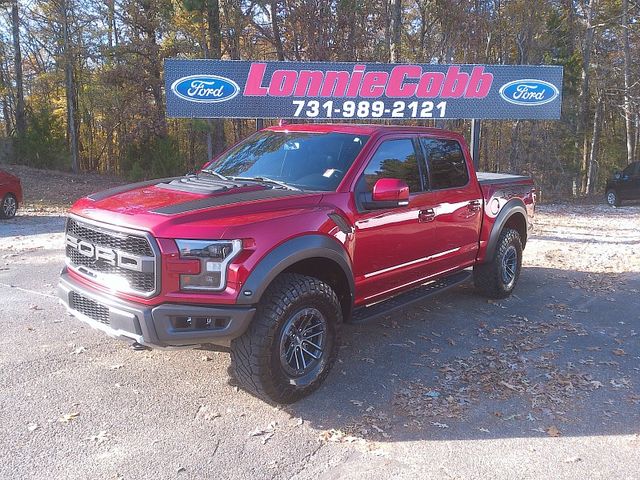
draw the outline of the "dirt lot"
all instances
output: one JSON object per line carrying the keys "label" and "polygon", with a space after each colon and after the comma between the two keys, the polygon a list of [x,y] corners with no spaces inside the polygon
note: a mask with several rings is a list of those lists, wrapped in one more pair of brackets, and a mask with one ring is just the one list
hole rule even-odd
{"label": "dirt lot", "polygon": [[93,174],[76,175],[58,171],[42,170],[20,165],[0,165],[0,168],[17,176],[21,179],[25,198],[25,206],[28,211],[50,212],[63,212],[78,198],[95,192],[126,183],[123,179],[113,176]]}
{"label": "dirt lot", "polygon": [[[0,478],[372,478],[640,478],[640,302],[640,205],[612,209],[597,205],[549,205],[540,207],[534,232],[525,252],[524,267],[516,294],[502,302],[486,302],[467,284],[434,299],[370,324],[347,325],[338,364],[323,387],[311,397],[287,408],[274,408],[239,390],[228,380],[228,355],[193,351],[158,351],[136,352],[66,316],[54,297],[56,278],[63,261],[62,244],[63,219],[57,208],[43,213],[36,204],[14,220],[0,224],[0,349]],[[94,188],[89,182],[76,188]]]}

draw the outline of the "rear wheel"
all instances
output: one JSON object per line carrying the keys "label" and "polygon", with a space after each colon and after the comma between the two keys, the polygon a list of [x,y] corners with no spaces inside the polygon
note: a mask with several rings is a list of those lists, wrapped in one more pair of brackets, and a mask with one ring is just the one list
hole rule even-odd
{"label": "rear wheel", "polygon": [[16,215],[18,205],[16,197],[13,194],[9,193],[4,196],[0,205],[0,217],[5,219],[12,218]]}
{"label": "rear wheel", "polygon": [[275,280],[265,293],[257,309],[256,315],[247,332],[232,342],[231,349],[232,371],[242,387],[261,398],[279,403],[292,403],[316,390],[325,379],[336,360],[342,315],[338,298],[329,285],[315,278],[296,274],[283,274]]}
{"label": "rear wheel", "polygon": [[620,206],[621,203],[618,195],[616,191],[612,189],[612,190],[607,191],[606,198],[607,203],[611,206]]}
{"label": "rear wheel", "polygon": [[511,294],[516,284],[520,274],[522,261],[522,251],[523,251],[521,238],[517,230],[506,228],[502,232],[499,238],[494,258],[489,262],[482,264],[476,265],[473,272],[474,284],[481,294],[490,298],[506,298]]}

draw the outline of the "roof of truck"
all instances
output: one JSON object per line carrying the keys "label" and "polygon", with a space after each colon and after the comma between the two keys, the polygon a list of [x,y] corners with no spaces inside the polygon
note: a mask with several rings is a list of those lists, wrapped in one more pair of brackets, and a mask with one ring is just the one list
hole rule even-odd
{"label": "roof of truck", "polygon": [[361,124],[339,123],[315,123],[313,124],[287,124],[279,126],[274,126],[266,128],[266,130],[277,131],[325,132],[337,132],[367,135],[384,132],[413,132],[427,134],[436,134],[440,135],[445,134],[456,134],[447,130],[436,128],[418,126],[400,125]]}

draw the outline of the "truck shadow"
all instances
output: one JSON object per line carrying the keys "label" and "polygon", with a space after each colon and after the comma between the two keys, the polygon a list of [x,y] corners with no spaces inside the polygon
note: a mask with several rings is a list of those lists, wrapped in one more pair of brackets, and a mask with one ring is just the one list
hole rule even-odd
{"label": "truck shadow", "polygon": [[524,268],[515,295],[503,301],[488,301],[477,295],[471,285],[461,286],[435,299],[367,324],[345,326],[339,360],[325,384],[313,395],[287,408],[290,414],[300,417],[332,439],[338,441],[351,436],[380,441],[402,441],[422,439],[476,439],[536,436],[630,434],[640,431],[639,318],[637,309],[640,286],[640,272],[611,275],[538,268]]}

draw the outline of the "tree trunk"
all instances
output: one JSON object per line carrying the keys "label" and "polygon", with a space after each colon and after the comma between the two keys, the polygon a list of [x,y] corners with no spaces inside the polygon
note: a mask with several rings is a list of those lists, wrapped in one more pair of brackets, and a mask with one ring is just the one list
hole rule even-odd
{"label": "tree trunk", "polygon": [[401,49],[402,5],[401,0],[392,0],[391,25],[390,54],[390,62],[393,63],[400,61],[401,55]]}
{"label": "tree trunk", "polygon": [[597,184],[598,162],[597,158],[599,149],[599,144],[601,132],[601,119],[603,107],[603,100],[600,94],[598,96],[596,108],[593,120],[593,130],[589,160],[589,165],[587,178],[586,193],[589,194],[593,194]]}
{"label": "tree trunk", "polygon": [[280,61],[284,61],[285,59],[284,51],[281,36],[279,22],[277,14],[278,4],[278,0],[271,0],[270,5],[270,12],[272,29],[274,45],[276,49],[277,55],[277,59]]}
{"label": "tree trunk", "polygon": [[624,63],[624,109],[626,136],[627,158],[628,165],[634,161],[634,141],[635,139],[633,129],[631,99],[630,100],[631,68],[631,58],[629,40],[628,0],[622,0],[622,17],[623,39]]}
{"label": "tree trunk", "polygon": [[[222,56],[222,51],[219,0],[208,0],[207,5],[207,22],[209,37],[209,53],[211,58],[219,60]],[[208,160],[210,160],[216,155],[223,151],[225,146],[224,120],[220,119],[212,119],[208,120],[209,130],[207,133],[207,150]]]}
{"label": "tree trunk", "polygon": [[79,159],[78,132],[76,114],[76,108],[75,96],[76,94],[73,68],[73,55],[70,44],[69,23],[69,9],[68,3],[66,0],[61,4],[62,10],[63,44],[64,52],[65,78],[65,89],[67,112],[67,132],[71,158],[72,171],[77,174],[80,170]]}
{"label": "tree trunk", "polygon": [[23,80],[22,62],[20,40],[20,28],[18,4],[18,0],[13,0],[11,13],[12,23],[12,30],[14,53],[14,64],[16,88],[16,103],[15,120],[16,132],[19,137],[23,136],[26,132],[26,125],[25,106]]}
{"label": "tree trunk", "polygon": [[10,110],[10,100],[7,94],[5,93],[9,91],[8,85],[9,83],[8,79],[9,75],[5,75],[4,51],[1,44],[0,47],[0,88],[4,93],[0,100],[0,104],[1,102],[5,129],[5,137],[10,137],[12,130],[12,126]]}
{"label": "tree trunk", "polygon": [[580,174],[580,181],[579,185],[581,194],[586,193],[588,162],[588,149],[589,145],[587,128],[589,113],[590,89],[590,59],[593,45],[594,35],[593,21],[598,4],[598,0],[590,0],[586,7],[586,30],[583,45],[583,57],[581,81],[579,111],[577,121],[575,147],[579,156]]}

